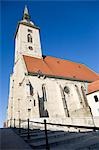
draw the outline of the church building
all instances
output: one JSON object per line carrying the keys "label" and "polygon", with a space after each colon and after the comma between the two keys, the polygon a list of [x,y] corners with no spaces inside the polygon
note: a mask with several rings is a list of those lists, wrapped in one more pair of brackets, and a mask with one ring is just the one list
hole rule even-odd
{"label": "church building", "polygon": [[83,64],[78,63],[49,56],[42,55],[42,51],[40,37],[40,28],[33,23],[30,19],[30,16],[27,7],[25,7],[23,17],[23,19],[18,23],[17,28],[15,35],[15,59],[14,63],[13,72],[10,77],[9,102],[8,100],[7,120],[14,119],[20,119],[24,120],[29,119],[45,117],[54,118],[78,117],[87,117],[91,116],[91,111],[88,103],[86,94],[88,93],[88,84],[94,81],[99,80],[99,76],[93,71]]}

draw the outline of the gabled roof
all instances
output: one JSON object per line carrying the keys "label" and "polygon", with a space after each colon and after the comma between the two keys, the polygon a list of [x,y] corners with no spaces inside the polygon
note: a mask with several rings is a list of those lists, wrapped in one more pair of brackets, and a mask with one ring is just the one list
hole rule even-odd
{"label": "gabled roof", "polygon": [[99,80],[95,81],[89,84],[88,87],[88,94],[98,91],[99,91]]}
{"label": "gabled roof", "polygon": [[70,79],[79,80],[91,82],[99,79],[99,76],[94,72],[87,67],[85,65],[73,62],[66,60],[64,60],[57,58],[49,56],[46,56],[41,59],[33,57],[23,55],[25,56],[23,56],[27,69],[27,71],[30,73],[41,73],[47,75],[66,78],[68,79],[68,78]]}

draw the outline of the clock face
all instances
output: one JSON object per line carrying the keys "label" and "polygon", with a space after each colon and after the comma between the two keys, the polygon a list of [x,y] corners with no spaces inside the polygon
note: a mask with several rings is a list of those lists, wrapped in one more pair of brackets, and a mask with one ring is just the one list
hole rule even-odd
{"label": "clock face", "polygon": [[30,49],[28,50],[33,50],[33,47],[31,46],[27,47]]}
{"label": "clock face", "polygon": [[68,87],[66,85],[64,88],[64,92],[68,94],[70,93],[70,91]]}

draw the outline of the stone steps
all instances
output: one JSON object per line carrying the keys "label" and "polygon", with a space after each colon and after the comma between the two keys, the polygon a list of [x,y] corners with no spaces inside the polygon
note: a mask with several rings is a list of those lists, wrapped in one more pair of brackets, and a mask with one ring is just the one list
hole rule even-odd
{"label": "stone steps", "polygon": [[[47,131],[48,135],[48,142],[50,149],[51,150],[67,150],[65,149],[70,150],[99,150],[99,131],[95,132],[94,131],[86,132],[72,132],[60,131],[62,130],[58,131],[52,131],[49,130]],[[27,139],[27,130],[23,129],[22,134],[19,135],[34,149],[38,150],[40,149],[44,150],[46,149],[45,132],[46,131],[38,129],[30,130],[30,139]]]}
{"label": "stone steps", "polygon": [[27,143],[18,135],[10,128],[4,128],[0,129],[0,150],[32,150],[32,149],[29,145],[28,143]]}
{"label": "stone steps", "polygon": [[[45,133],[42,134],[37,136],[32,136],[29,140],[26,138],[23,139],[26,140],[27,142],[27,139],[29,143],[32,141],[38,141],[45,140]],[[68,133],[64,133],[60,131],[61,132],[56,133],[58,132],[52,132],[48,133],[48,138],[57,138],[59,136],[68,136]]]}
{"label": "stone steps", "polygon": [[[39,130],[41,131],[30,132],[30,136],[32,137],[33,136],[39,136],[46,133],[45,132],[44,130]],[[20,136],[24,138],[25,137],[27,137],[27,130],[26,133],[20,134]],[[57,131],[52,131],[48,130],[47,133],[50,134],[55,132]]]}
{"label": "stone steps", "polygon": [[95,147],[95,150],[99,150],[99,137],[97,136],[92,135],[94,134],[90,135],[88,133],[88,135],[82,138],[82,137],[79,139],[77,139],[73,141],[69,142],[69,144],[65,143],[63,144],[65,145],[58,145],[55,147],[51,147],[50,146],[51,150],[61,150],[59,149],[66,150],[64,149],[73,150],[90,150],[88,149],[93,150]]}
{"label": "stone steps", "polygon": [[[59,144],[64,144],[65,143],[66,144],[74,142],[80,140],[78,139],[82,139],[86,136],[85,133],[79,134],[75,134],[77,133],[71,134],[71,133],[67,135],[69,136],[63,136],[63,135],[55,137],[55,135],[53,138],[49,138],[48,142],[51,148],[51,146],[52,146],[61,145]],[[45,140],[42,140],[38,141],[34,142],[34,141],[29,144],[34,148],[38,148],[37,149],[41,148],[45,148],[46,143]]]}
{"label": "stone steps", "polygon": [[[31,133],[35,133],[41,131],[40,129],[33,129],[31,130],[30,128],[29,132]],[[21,128],[21,135],[23,134],[27,134],[28,130],[26,129]],[[17,134],[20,134],[19,131],[19,129],[14,129]]]}
{"label": "stone steps", "polygon": [[[99,150],[99,137],[93,136],[93,137],[89,137],[89,139],[86,140],[86,139],[84,141],[82,141],[82,143],[76,144],[76,149],[75,150],[83,150],[85,147],[86,149],[93,149],[94,147],[95,149],[97,148],[97,150]],[[96,147],[96,148],[95,147]]]}

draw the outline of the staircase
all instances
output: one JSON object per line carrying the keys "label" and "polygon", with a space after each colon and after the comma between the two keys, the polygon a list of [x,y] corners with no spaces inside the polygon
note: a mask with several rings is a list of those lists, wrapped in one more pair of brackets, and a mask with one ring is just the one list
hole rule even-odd
{"label": "staircase", "polygon": [[[47,149],[54,150],[99,150],[99,131],[76,132],[68,132],[60,130],[57,131],[47,130],[48,140],[48,145]],[[20,137],[24,139],[34,150],[46,150],[46,144],[45,135],[45,131],[40,129],[37,129],[29,130],[30,136],[29,140],[27,137],[28,135],[27,129],[21,129],[21,133],[19,134],[19,130],[19,129],[16,128],[12,130],[16,131],[15,132],[20,135]]]}

